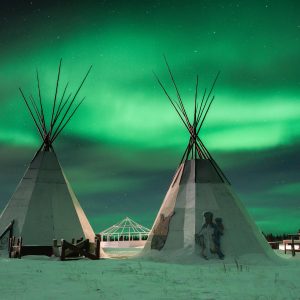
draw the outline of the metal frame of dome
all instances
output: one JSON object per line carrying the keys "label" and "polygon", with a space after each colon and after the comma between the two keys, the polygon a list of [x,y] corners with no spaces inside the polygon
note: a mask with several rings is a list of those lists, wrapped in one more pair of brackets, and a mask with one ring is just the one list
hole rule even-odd
{"label": "metal frame of dome", "polygon": [[101,232],[100,234],[104,242],[112,242],[117,241],[121,242],[123,241],[144,240],[146,241],[148,237],[150,230],[150,229],[146,227],[139,224],[127,216],[126,218],[119,222],[113,225],[107,229]]}

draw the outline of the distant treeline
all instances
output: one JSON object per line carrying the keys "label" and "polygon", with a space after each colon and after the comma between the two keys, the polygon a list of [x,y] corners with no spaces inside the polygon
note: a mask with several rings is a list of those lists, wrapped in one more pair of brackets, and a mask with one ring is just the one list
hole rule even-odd
{"label": "distant treeline", "polygon": [[263,234],[268,242],[273,242],[285,240],[289,239],[291,238],[287,235],[289,234],[276,234],[276,235],[271,233],[265,234],[263,231]]}

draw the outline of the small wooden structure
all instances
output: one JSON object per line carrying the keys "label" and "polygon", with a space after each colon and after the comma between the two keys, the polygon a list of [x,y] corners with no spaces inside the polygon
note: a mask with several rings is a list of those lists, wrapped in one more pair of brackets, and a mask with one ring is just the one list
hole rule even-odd
{"label": "small wooden structure", "polygon": [[88,258],[93,260],[97,260],[100,259],[100,249],[101,237],[97,236],[95,238],[95,243],[93,248],[92,245],[94,245],[90,243],[88,239],[83,240],[83,238],[80,239],[75,242],[74,238],[71,243],[63,239],[61,239],[61,243],[59,246],[57,240],[53,240],[53,254],[56,256],[60,257],[61,260],[81,258],[83,257]]}
{"label": "small wooden structure", "polygon": [[284,251],[286,255],[286,253],[289,247],[287,246],[291,246],[290,249],[292,252],[292,256],[295,256],[296,252],[300,252],[300,233],[297,234],[288,234],[288,238],[289,237],[291,238],[287,240],[283,240]]}
{"label": "small wooden structure", "polygon": [[100,233],[102,237],[102,242],[101,244],[103,248],[124,248],[139,247],[143,247],[147,240],[150,230],[150,229],[139,224],[127,216],[126,218],[105,230]]}
{"label": "small wooden structure", "polygon": [[53,246],[43,246],[27,245],[23,245],[23,241],[22,237],[18,237],[12,236],[9,240],[8,250],[9,258],[20,258],[27,255],[45,255],[49,257],[53,255],[58,257],[62,260],[71,259],[76,259],[84,257],[89,259],[96,260],[100,259],[100,250],[101,236],[95,236],[95,243],[90,243],[89,239],[84,239],[82,238],[78,240],[73,239],[69,242],[61,238],[61,243],[59,246],[57,240],[53,240]]}

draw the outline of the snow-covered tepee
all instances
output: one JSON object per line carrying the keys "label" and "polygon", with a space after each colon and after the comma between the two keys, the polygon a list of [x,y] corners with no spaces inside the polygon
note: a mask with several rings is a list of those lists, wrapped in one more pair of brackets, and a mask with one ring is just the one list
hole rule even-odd
{"label": "snow-covered tepee", "polygon": [[66,96],[68,84],[64,87],[61,97],[58,97],[59,85],[62,61],[60,61],[52,110],[50,124],[46,122],[40,86],[39,76],[37,71],[38,97],[37,102],[31,94],[28,99],[20,88],[20,91],[32,118],[42,139],[42,144],[35,155],[28,168],[0,217],[0,235],[13,220],[12,234],[17,237],[22,237],[23,241],[23,245],[35,247],[35,253],[47,253],[52,245],[53,239],[64,239],[70,242],[73,238],[78,239],[82,238],[87,239],[93,243],[95,238],[94,232],[69,183],[58,160],[53,147],[53,143],[70,120],[82,102],[84,98],[78,103],[75,103],[78,94],[90,71],[91,67],[89,69],[75,93]]}
{"label": "snow-covered tepee", "polygon": [[[221,218],[225,229],[221,238],[221,248],[226,257],[240,258],[246,255],[253,257],[259,255],[275,258],[273,252],[260,231],[233,190],[230,183],[198,136],[214,98],[212,92],[217,79],[217,75],[209,91],[205,91],[199,102],[198,99],[198,77],[197,75],[195,97],[193,101],[193,117],[189,118],[169,66],[166,60],[168,70],[177,95],[177,100],[172,99],[159,78],[155,75],[160,85],[189,133],[189,142],[156,218],[143,252],[144,256],[154,256],[167,259],[185,259],[200,256],[201,251],[195,237],[200,231],[204,223],[204,216],[206,212],[212,213],[214,218]],[[211,259],[217,255],[211,254]]]}

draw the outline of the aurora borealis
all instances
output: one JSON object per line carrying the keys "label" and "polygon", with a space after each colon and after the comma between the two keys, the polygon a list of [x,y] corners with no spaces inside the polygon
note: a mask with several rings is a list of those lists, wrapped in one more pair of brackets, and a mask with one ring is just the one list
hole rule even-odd
{"label": "aurora borealis", "polygon": [[162,54],[166,54],[186,106],[192,108],[196,75],[199,74],[201,92],[210,85],[219,69],[221,73],[214,93],[216,97],[201,132],[201,138],[230,181],[261,229],[266,232],[294,232],[299,228],[300,202],[300,60],[300,2],[294,1],[106,1],[0,1],[0,99],[1,103],[0,120],[0,188],[0,210],[4,208],[41,141],[18,91],[19,86],[27,93],[37,93],[34,69],[39,68],[42,90],[45,101],[53,99],[59,58],[63,57],[62,82],[70,81],[71,89],[75,89],[91,63],[93,69],[80,94],[86,99],[70,123],[56,141],[54,147],[66,174],[96,232],[111,225],[127,215],[146,226],[151,226],[188,141],[188,134],[152,75],[154,70],[174,95]]}

